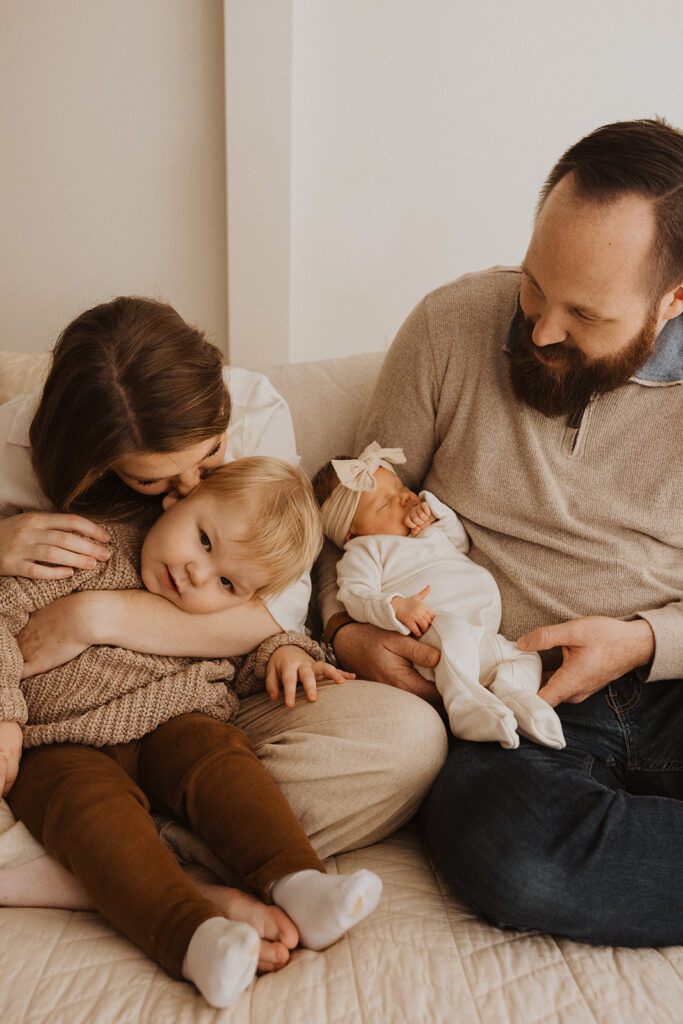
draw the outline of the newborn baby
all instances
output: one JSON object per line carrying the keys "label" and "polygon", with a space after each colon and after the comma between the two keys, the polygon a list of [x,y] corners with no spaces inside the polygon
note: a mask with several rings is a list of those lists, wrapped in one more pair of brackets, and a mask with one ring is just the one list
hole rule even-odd
{"label": "newborn baby", "polygon": [[469,741],[498,741],[505,749],[519,746],[519,733],[542,744],[559,749],[566,746],[558,714],[537,694],[541,679],[541,660],[536,653],[523,652],[498,632],[501,619],[500,593],[491,573],[468,558],[469,539],[456,514],[427,490],[417,495],[404,486],[391,465],[406,462],[402,449],[382,449],[375,441],[356,459],[334,459],[319,471],[313,483],[320,504],[325,534],[345,552],[337,567],[339,598],[353,618],[407,634],[411,632],[442,651],[435,669],[414,666],[426,678],[434,681],[443,699],[453,734]]}

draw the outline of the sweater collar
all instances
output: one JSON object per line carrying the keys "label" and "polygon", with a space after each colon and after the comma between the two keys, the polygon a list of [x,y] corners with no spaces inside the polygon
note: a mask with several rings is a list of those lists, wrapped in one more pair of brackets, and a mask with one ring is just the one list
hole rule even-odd
{"label": "sweater collar", "polygon": [[[664,386],[683,383],[683,314],[664,324],[657,337],[653,353],[646,362],[629,380],[647,386]],[[517,314],[516,310],[507,332],[504,345],[508,352],[514,348],[516,341],[515,325]]]}

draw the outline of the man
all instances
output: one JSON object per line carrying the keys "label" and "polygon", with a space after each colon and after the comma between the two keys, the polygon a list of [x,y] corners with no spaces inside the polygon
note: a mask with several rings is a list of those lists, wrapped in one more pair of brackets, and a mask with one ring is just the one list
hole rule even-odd
{"label": "man", "polygon": [[[372,440],[407,451],[406,484],[428,488],[459,513],[471,541],[470,556],[493,573],[503,596],[502,632],[524,649],[541,651],[549,677],[540,692],[561,716],[568,747],[556,752],[523,740],[518,751],[452,739],[449,757],[420,814],[425,839],[440,868],[461,896],[499,925],[546,930],[584,940],[636,946],[683,943],[683,359],[683,133],[658,120],[617,123],[598,129],[567,152],[552,171],[540,198],[533,234],[520,271],[502,268],[467,276],[427,296],[408,319],[391,346],[357,448]],[[423,644],[333,615],[325,628],[345,669],[426,694],[429,684],[412,672],[405,659],[427,664],[437,656]]]}

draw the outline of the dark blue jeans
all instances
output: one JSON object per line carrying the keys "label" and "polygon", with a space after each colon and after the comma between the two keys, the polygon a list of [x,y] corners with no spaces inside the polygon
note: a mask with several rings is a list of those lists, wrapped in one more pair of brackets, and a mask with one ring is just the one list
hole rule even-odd
{"label": "dark blue jeans", "polygon": [[683,680],[642,683],[631,672],[580,704],[562,704],[558,709],[568,746],[559,752],[522,740],[518,750],[503,750],[500,746],[453,739],[446,763],[420,811],[422,833],[438,867],[462,898],[499,926],[541,930],[581,940],[624,946],[651,946],[683,943]]}

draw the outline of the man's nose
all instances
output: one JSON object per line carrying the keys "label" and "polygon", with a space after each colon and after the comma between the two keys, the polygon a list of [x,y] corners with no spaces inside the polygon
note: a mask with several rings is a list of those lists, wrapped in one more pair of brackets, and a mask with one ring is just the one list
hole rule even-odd
{"label": "man's nose", "polygon": [[185,497],[198,486],[200,479],[200,474],[198,466],[193,468],[182,473],[173,478],[174,489],[180,497]]}
{"label": "man's nose", "polygon": [[560,321],[558,317],[550,313],[546,312],[537,319],[532,332],[532,337],[533,343],[539,347],[565,342],[567,339],[567,332]]}

